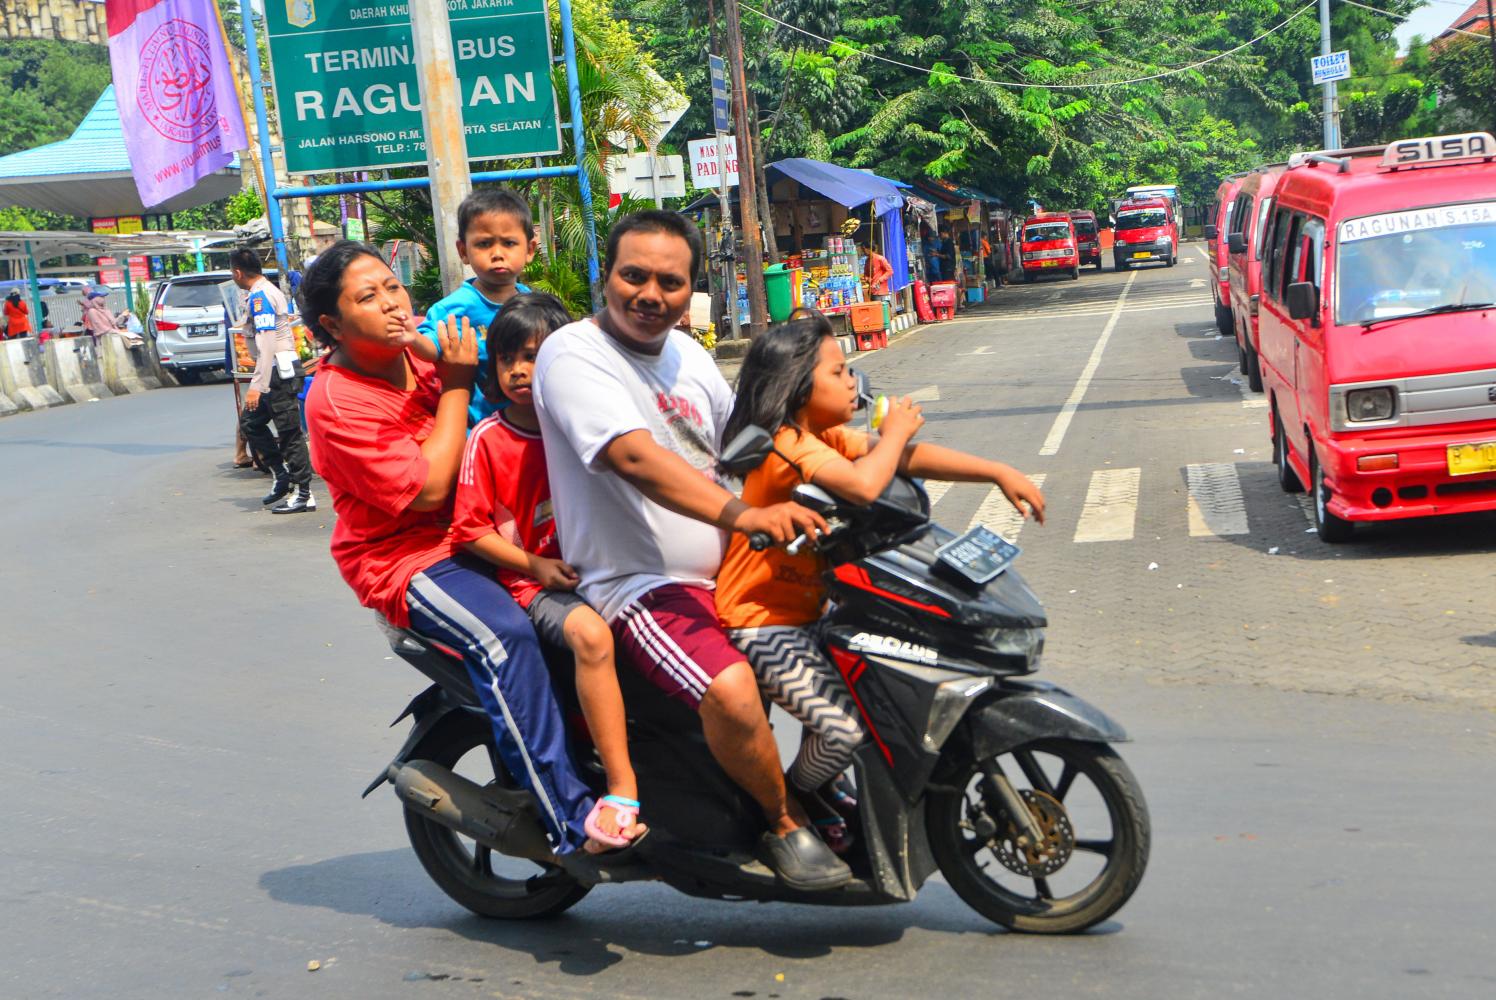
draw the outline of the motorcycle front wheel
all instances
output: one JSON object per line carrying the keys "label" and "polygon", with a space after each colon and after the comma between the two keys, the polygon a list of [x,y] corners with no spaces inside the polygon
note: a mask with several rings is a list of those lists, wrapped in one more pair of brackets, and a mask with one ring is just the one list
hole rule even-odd
{"label": "motorcycle front wheel", "polygon": [[[1065,740],[1040,740],[986,760],[966,760],[951,768],[928,794],[927,833],[941,873],[961,899],[988,919],[1016,931],[1053,934],[1078,933],[1106,919],[1127,902],[1141,881],[1149,855],[1150,831],[1148,814],[1140,787],[1125,763],[1105,744]],[[1042,844],[1031,843],[1011,817],[993,783],[996,774],[1006,777],[1032,814],[1043,835]]]}
{"label": "motorcycle front wheel", "polygon": [[[450,898],[480,916],[505,919],[535,919],[558,915],[580,901],[590,890],[558,867],[503,855],[407,808],[404,819],[411,845],[427,874]],[[492,731],[484,719],[454,715],[430,734],[420,748],[421,757],[442,765],[482,785],[496,784],[507,789],[518,788],[492,749]]]}

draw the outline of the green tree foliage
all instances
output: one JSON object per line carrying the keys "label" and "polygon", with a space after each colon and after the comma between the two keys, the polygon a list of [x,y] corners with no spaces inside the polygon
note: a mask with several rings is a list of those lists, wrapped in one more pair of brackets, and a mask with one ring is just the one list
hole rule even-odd
{"label": "green tree foliage", "polygon": [[0,40],[0,156],[67,138],[111,81],[107,50],[103,46],[47,40]]}
{"label": "green tree foliage", "polygon": [[1464,35],[1441,44],[1437,51],[1428,52],[1428,75],[1437,96],[1437,109],[1431,114],[1441,131],[1455,132],[1478,130],[1496,131],[1496,77],[1493,73],[1493,56],[1489,40]]}
{"label": "green tree foliage", "polygon": [[[1131,183],[1180,182],[1186,203],[1208,203],[1222,175],[1321,144],[1320,92],[1310,81],[1309,58],[1320,50],[1318,16],[1300,0],[1236,0],[1228,5],[1194,0],[934,0],[902,5],[870,0],[766,0],[741,8],[751,85],[765,113],[767,156],[807,155],[871,169],[902,179],[926,175],[970,183],[1021,205],[1031,198],[1048,205],[1097,207]],[[1342,85],[1343,134],[1356,143],[1382,142],[1425,124],[1432,98],[1424,66],[1399,64],[1392,33],[1417,0],[1377,0],[1388,15],[1335,3],[1332,28],[1336,47],[1349,49],[1359,77]],[[708,25],[702,5],[659,0],[614,0],[614,9],[644,28],[642,37],[666,75],[685,81],[692,96],[704,92]],[[706,133],[706,101],[697,101],[681,126],[683,139]],[[804,32],[765,20],[748,9],[755,6]],[[1249,46],[1234,50],[1292,18],[1290,23]]]}

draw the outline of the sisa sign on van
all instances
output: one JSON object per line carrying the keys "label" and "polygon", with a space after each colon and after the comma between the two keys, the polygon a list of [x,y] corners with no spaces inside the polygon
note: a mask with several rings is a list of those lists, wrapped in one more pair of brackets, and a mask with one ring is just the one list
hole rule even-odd
{"label": "sisa sign on van", "polygon": [[[266,0],[265,9],[272,74],[289,172],[310,173],[425,165],[420,89],[408,5],[402,0]],[[562,149],[558,104],[551,77],[552,55],[545,0],[446,0],[469,160],[496,159],[558,154]]]}

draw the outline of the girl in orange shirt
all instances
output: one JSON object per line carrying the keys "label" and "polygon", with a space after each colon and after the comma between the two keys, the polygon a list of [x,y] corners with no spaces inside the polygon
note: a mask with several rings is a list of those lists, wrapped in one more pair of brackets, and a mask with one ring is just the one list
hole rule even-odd
{"label": "girl in orange shirt", "polygon": [[[920,408],[907,398],[891,401],[876,442],[844,426],[854,415],[857,400],[855,380],[827,319],[817,313],[779,326],[754,341],[739,375],[735,408],[727,424],[723,441],[752,425],[775,433],[775,452],[743,481],[742,500],[756,507],[790,500],[794,485],[809,481],[852,503],[871,503],[898,474],[995,483],[1020,512],[1043,522],[1045,500],[1025,475],[1006,465],[928,443],[911,443],[924,421]],[[864,734],[845,684],[819,647],[815,630],[826,597],[820,557],[806,550],[793,557],[780,548],[752,552],[746,535],[733,535],[717,579],[716,602],[720,621],[754,669],[764,693],[807,726],[806,738],[786,777],[834,850],[848,846],[844,823],[827,803],[830,785],[848,766]]]}

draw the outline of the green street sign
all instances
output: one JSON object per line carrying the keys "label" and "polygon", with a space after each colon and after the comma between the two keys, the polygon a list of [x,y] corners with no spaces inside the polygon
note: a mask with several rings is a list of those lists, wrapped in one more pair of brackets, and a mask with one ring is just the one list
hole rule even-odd
{"label": "green street sign", "polygon": [[[292,173],[318,173],[426,164],[417,69],[407,3],[394,0],[264,0],[272,74],[288,169]],[[447,0],[469,160],[478,160],[553,155],[562,151],[559,111],[551,74],[553,63],[545,0]]]}

